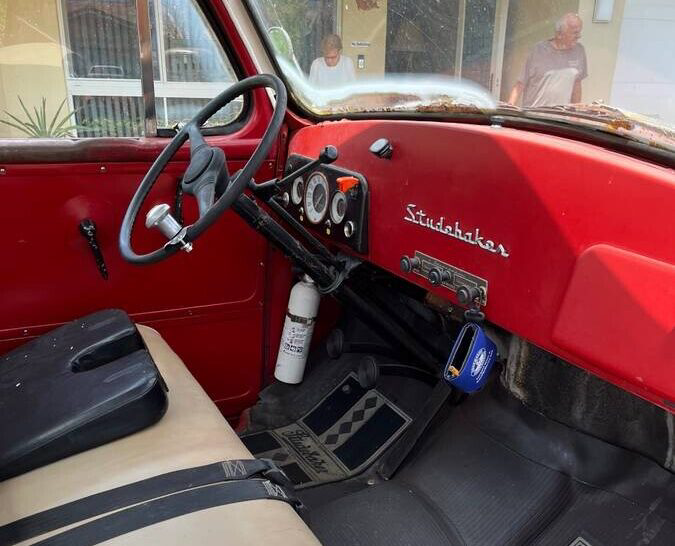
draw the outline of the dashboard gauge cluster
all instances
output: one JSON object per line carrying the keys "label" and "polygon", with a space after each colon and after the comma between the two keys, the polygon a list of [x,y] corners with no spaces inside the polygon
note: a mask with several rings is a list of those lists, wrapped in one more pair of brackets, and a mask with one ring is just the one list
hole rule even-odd
{"label": "dashboard gauge cluster", "polygon": [[[367,216],[368,188],[366,178],[361,174],[331,165],[321,165],[295,178],[284,187],[280,188],[281,194],[288,194],[283,201],[290,214],[311,231],[321,234],[333,241],[344,244],[361,253],[367,252]],[[286,166],[286,174],[296,170],[312,160],[301,155],[291,155]]]}

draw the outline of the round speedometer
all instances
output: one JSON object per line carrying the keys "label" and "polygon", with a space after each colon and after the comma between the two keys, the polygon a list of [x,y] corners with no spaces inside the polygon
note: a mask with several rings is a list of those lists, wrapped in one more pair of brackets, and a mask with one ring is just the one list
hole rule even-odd
{"label": "round speedometer", "polygon": [[329,188],[328,183],[323,173],[315,172],[309,178],[306,185],[304,200],[304,207],[307,218],[311,223],[316,224],[320,223],[324,218],[328,209]]}

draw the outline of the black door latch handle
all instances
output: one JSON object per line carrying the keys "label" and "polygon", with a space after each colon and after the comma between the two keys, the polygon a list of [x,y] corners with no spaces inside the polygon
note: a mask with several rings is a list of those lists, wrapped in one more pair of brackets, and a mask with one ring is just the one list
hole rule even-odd
{"label": "black door latch handle", "polygon": [[97,227],[94,221],[88,218],[86,218],[80,222],[79,227],[80,232],[85,238],[93,254],[99,271],[102,277],[106,280],[108,279],[108,272],[102,252],[96,236]]}

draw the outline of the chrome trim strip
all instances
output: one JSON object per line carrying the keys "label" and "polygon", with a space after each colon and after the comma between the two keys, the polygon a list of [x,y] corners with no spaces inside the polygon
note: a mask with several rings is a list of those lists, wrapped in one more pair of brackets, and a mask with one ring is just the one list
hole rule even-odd
{"label": "chrome trim strip", "polygon": [[433,268],[437,268],[442,271],[449,273],[449,280],[443,280],[440,285],[456,293],[461,286],[465,286],[478,288],[480,295],[480,306],[487,306],[488,286],[488,281],[476,275],[452,265],[419,251],[415,250],[414,257],[419,259],[420,266],[412,270],[413,273],[428,279],[429,273]]}
{"label": "chrome trim strip", "polygon": [[[256,67],[258,73],[268,73],[277,75],[274,65],[269,58],[259,34],[258,28],[249,15],[247,8],[242,0],[222,0],[223,3],[235,25],[238,33],[245,45]],[[272,97],[271,90],[268,91]]]}
{"label": "chrome trim strip", "polygon": [[153,137],[157,135],[157,121],[155,101],[154,82],[152,55],[152,41],[149,12],[149,0],[136,0],[137,12],[137,27],[138,31],[141,69],[141,84],[144,106],[145,137]]}

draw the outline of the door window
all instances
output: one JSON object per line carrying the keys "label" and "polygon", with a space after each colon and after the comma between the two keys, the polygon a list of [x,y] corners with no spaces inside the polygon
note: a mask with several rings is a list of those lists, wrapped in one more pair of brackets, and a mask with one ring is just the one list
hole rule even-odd
{"label": "door window", "polygon": [[[180,122],[188,120],[212,98],[236,80],[236,76],[203,15],[194,4],[194,0],[155,0],[150,4],[153,35],[153,67],[155,78],[155,91],[158,128],[169,128]],[[213,126],[224,125],[238,117],[242,109],[242,99],[238,99],[220,110],[207,124]]]}
{"label": "door window", "polygon": [[[0,1],[0,137],[136,137],[145,135],[146,115],[142,93],[137,0],[33,0],[18,2]],[[210,99],[236,80],[233,68],[195,0],[148,0],[153,57],[154,91],[157,128],[168,128],[191,117]],[[210,126],[223,126],[237,118],[242,110],[242,100],[231,103],[210,120]]]}

